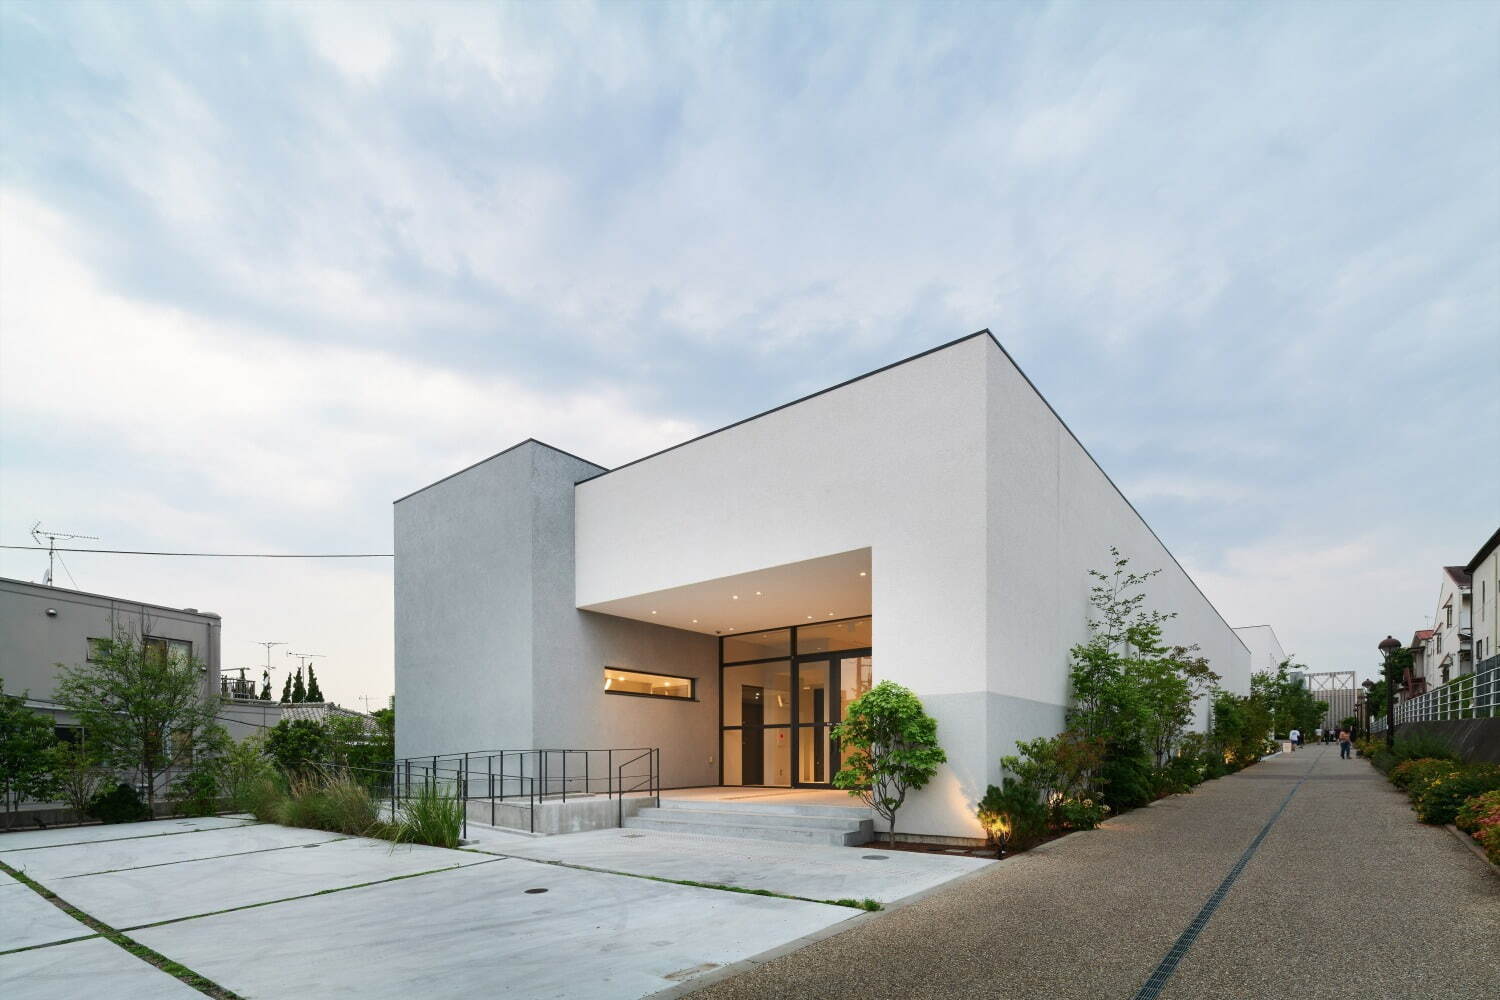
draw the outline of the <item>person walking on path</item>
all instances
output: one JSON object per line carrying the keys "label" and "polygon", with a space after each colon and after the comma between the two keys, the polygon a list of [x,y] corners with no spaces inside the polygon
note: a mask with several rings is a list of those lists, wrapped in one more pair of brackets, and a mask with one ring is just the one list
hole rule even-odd
{"label": "person walking on path", "polygon": [[1340,755],[1341,759],[1351,759],[1351,733],[1346,729],[1341,729],[1338,735],[1340,747]]}
{"label": "person walking on path", "polygon": [[1293,753],[1298,749],[1301,743],[1301,734],[1300,730],[1294,728],[1289,731],[1289,740]]}

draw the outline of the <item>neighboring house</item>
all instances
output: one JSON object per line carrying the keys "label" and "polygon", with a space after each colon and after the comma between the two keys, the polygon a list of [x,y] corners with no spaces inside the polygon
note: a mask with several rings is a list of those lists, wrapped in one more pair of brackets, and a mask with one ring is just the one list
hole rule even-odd
{"label": "neighboring house", "polygon": [[1473,670],[1470,574],[1461,566],[1445,566],[1443,570],[1431,638],[1427,640],[1419,681],[1421,690],[1413,692],[1409,687],[1407,697],[1435,688]]}
{"label": "neighboring house", "polygon": [[1434,647],[1434,637],[1435,633],[1433,629],[1421,629],[1414,633],[1409,650],[1412,657],[1411,663],[1404,671],[1399,685],[1398,700],[1414,698],[1426,692],[1427,688],[1427,678],[1435,668]]}
{"label": "neighboring house", "polygon": [[280,719],[288,721],[306,720],[324,724],[333,716],[357,718],[362,721],[365,732],[373,735],[379,732],[379,724],[373,716],[357,711],[343,708],[334,703],[326,702],[303,702],[280,704]]}
{"label": "neighboring house", "polygon": [[1271,625],[1237,627],[1233,630],[1250,652],[1249,673],[1275,673],[1281,663],[1288,659]]}
{"label": "neighboring house", "polygon": [[1497,529],[1463,569],[1470,575],[1471,614],[1473,657],[1477,669],[1500,666],[1500,529]]}
{"label": "neighboring house", "polygon": [[144,636],[147,647],[168,654],[182,654],[200,663],[205,697],[219,696],[221,619],[216,613],[162,606],[0,577],[0,672],[7,694],[26,695],[27,706],[51,715],[62,736],[75,722],[54,700],[60,665],[73,666],[89,661],[95,642],[111,638],[123,630],[133,636]]}
{"label": "neighboring house", "polygon": [[[986,330],[611,470],[530,439],[401,499],[394,504],[397,757],[507,748],[659,747],[665,787],[736,785],[827,787],[840,756],[829,732],[851,700],[882,679],[912,687],[936,720],[949,763],[902,810],[902,827],[915,834],[978,837],[974,806],[1018,742],[1064,729],[1070,647],[1086,638],[1092,569],[1108,569],[1114,544],[1138,571],[1161,569],[1146,587],[1151,607],[1178,613],[1164,625],[1167,643],[1198,644],[1229,690],[1248,691],[1250,651],[991,335]],[[1200,703],[1196,725],[1205,728],[1208,706]]]}

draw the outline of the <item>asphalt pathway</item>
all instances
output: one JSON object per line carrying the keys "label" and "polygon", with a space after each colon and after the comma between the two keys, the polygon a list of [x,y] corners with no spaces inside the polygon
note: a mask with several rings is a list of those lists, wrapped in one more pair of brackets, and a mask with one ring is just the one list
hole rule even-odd
{"label": "asphalt pathway", "polygon": [[1395,998],[1491,998],[1500,995],[1500,878],[1443,828],[1420,825],[1403,797],[1363,760],[1340,760],[1336,748],[1315,745],[1114,819],[1098,830],[1063,838],[799,950],[705,986],[694,997],[943,998],[1219,998],[1280,1000],[1297,995],[1372,996]]}

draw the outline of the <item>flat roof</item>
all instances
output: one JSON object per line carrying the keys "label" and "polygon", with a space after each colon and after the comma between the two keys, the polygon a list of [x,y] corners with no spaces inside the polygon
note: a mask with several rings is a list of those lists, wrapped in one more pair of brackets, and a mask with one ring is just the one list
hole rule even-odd
{"label": "flat roof", "polygon": [[0,585],[8,584],[30,589],[37,592],[41,596],[52,593],[82,597],[169,612],[180,615],[222,621],[221,615],[215,613],[168,606],[142,601],[111,596],[8,578],[0,577]]}

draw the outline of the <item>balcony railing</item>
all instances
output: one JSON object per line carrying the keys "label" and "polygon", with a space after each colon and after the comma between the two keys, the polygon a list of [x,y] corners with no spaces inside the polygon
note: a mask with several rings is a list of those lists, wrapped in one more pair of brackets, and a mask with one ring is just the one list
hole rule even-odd
{"label": "balcony railing", "polygon": [[[1480,718],[1500,718],[1500,654],[1482,661],[1473,673],[1465,674],[1439,687],[1411,699],[1397,703],[1394,712],[1396,726],[1405,723]],[[1372,720],[1370,732],[1383,732],[1387,722],[1383,716]]]}

